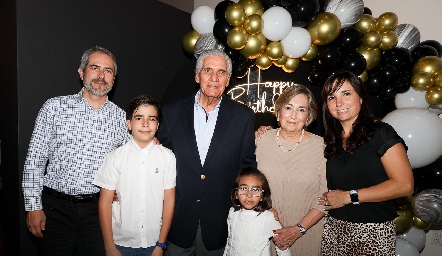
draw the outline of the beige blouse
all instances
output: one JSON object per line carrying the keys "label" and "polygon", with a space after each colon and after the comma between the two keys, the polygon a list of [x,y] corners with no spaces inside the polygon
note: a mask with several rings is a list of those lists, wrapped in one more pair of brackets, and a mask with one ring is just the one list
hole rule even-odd
{"label": "beige blouse", "polygon": [[[300,143],[295,150],[288,152],[284,152],[278,145],[276,137],[276,129],[267,131],[263,137],[256,140],[256,154],[258,169],[265,174],[269,182],[273,207],[278,213],[279,219],[284,226],[294,226],[305,216],[310,209],[314,208],[322,211],[324,207],[317,204],[317,199],[323,192],[327,191],[326,178],[326,160],[323,155],[324,151],[324,145],[323,138],[313,134],[308,138]],[[306,234],[297,240],[291,248],[292,255],[313,256],[320,255],[321,241],[323,226],[323,220],[322,220],[309,229]],[[286,149],[292,149],[297,144],[280,139],[282,146]]]}

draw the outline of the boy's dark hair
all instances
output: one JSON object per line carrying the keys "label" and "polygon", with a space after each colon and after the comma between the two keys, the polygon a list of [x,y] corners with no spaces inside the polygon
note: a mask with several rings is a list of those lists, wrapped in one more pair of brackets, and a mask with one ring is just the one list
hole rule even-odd
{"label": "boy's dark hair", "polygon": [[237,211],[241,209],[242,207],[236,195],[240,179],[246,176],[253,176],[260,180],[262,184],[262,189],[264,190],[262,193],[261,200],[258,204],[253,210],[260,213],[264,211],[272,208],[271,191],[267,179],[263,173],[256,169],[252,167],[248,167],[240,170],[231,193],[231,200],[234,210]]}
{"label": "boy's dark hair", "polygon": [[132,117],[135,111],[142,105],[148,105],[152,106],[156,109],[158,116],[158,121],[160,124],[161,120],[161,112],[159,107],[159,103],[152,97],[148,95],[144,94],[145,95],[140,95],[131,100],[126,110],[126,120],[131,120]]}

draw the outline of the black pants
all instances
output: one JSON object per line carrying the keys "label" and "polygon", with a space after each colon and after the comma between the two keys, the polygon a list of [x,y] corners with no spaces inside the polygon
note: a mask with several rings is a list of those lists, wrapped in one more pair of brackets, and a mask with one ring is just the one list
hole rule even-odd
{"label": "black pants", "polygon": [[59,198],[53,197],[43,193],[42,199],[44,212],[46,216],[46,227],[43,233],[43,238],[39,240],[39,255],[46,256],[98,256],[105,255],[104,244],[98,218],[98,198],[89,203],[73,203]]}

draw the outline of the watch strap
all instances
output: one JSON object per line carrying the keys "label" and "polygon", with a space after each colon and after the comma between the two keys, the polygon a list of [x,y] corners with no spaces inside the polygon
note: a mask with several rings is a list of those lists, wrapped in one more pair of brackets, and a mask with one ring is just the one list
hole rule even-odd
{"label": "watch strap", "polygon": [[301,225],[302,224],[297,223],[296,225],[299,229],[302,235],[304,235],[307,231],[308,230]]}
{"label": "watch strap", "polygon": [[358,191],[356,190],[351,190],[349,194],[350,194],[350,197],[352,204],[357,205],[359,205],[360,204],[358,195]]}
{"label": "watch strap", "polygon": [[167,244],[167,242],[161,243],[157,241],[156,244],[156,246],[160,247],[162,250],[166,250],[168,242]]}

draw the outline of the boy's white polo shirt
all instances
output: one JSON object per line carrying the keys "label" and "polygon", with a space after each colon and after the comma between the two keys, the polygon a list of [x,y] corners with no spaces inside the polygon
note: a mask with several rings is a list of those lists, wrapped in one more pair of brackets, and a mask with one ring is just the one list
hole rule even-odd
{"label": "boy's white polo shirt", "polygon": [[99,169],[94,180],[93,184],[109,190],[116,190],[119,201],[112,204],[112,223],[114,242],[119,245],[129,247],[144,247],[154,246],[159,236],[163,208],[164,190],[172,188],[176,186],[176,160],[172,151],[160,145],[155,145],[152,141],[146,148],[141,149],[132,138],[129,142],[107,155],[102,165]]}

